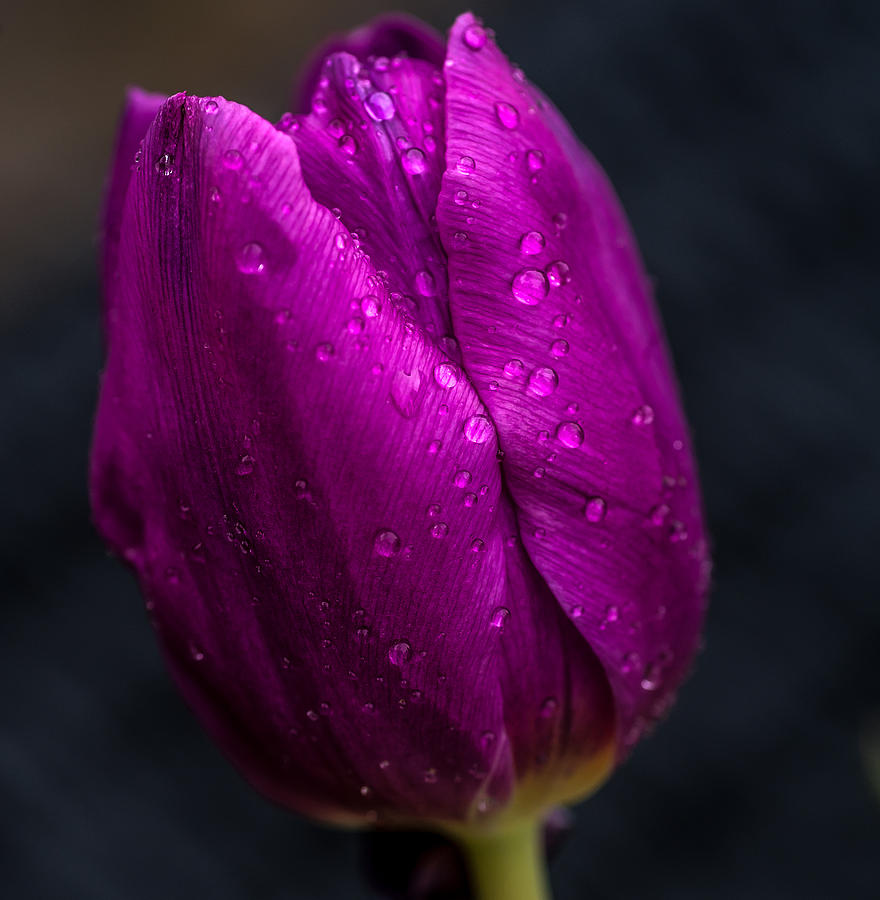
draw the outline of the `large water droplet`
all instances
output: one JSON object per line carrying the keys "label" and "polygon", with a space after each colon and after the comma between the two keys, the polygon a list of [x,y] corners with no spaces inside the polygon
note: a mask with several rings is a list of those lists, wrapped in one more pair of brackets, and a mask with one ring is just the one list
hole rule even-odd
{"label": "large water droplet", "polygon": [[445,538],[448,533],[448,525],[444,522],[439,522],[432,526],[431,533],[434,538],[440,539]]}
{"label": "large water droplet", "polygon": [[466,421],[463,427],[463,432],[466,439],[471,442],[477,444],[482,444],[488,441],[493,432],[493,426],[487,417],[483,415],[474,415]]}
{"label": "large water droplet", "polygon": [[526,158],[527,166],[530,172],[534,173],[542,169],[544,165],[544,155],[541,150],[532,149],[526,152]]}
{"label": "large water droplet", "polygon": [[550,351],[553,356],[557,358],[560,358],[568,354],[569,350],[569,345],[567,341],[563,339],[559,339],[552,342],[550,347]]}
{"label": "large water droplet", "polygon": [[391,645],[388,652],[388,658],[391,663],[398,667],[404,666],[409,660],[411,656],[412,650],[410,643],[405,640],[398,640]]}
{"label": "large water droplet", "polygon": [[514,129],[518,127],[520,119],[518,110],[513,105],[500,101],[495,103],[495,109],[496,117],[503,127],[510,129]]}
{"label": "large water droplet", "polygon": [[556,434],[557,439],[565,446],[571,448],[576,448],[581,446],[584,441],[584,432],[580,425],[575,422],[563,422],[558,426]]}
{"label": "large water droplet", "polygon": [[249,242],[241,247],[236,255],[236,264],[240,272],[247,274],[257,274],[265,270],[265,266],[264,251],[261,245],[255,242]]}
{"label": "large water droplet", "polygon": [[227,169],[235,171],[241,168],[243,163],[242,153],[235,149],[229,149],[224,152],[222,159],[223,164]]}
{"label": "large water droplet", "polygon": [[171,176],[175,171],[173,161],[170,154],[166,153],[161,155],[155,164],[155,171],[163,177]]}
{"label": "large water droplet", "polygon": [[380,556],[388,558],[395,555],[400,551],[401,543],[399,536],[394,532],[390,530],[381,530],[375,535],[374,542],[374,550]]}
{"label": "large water droplet", "polygon": [[512,292],[514,297],[522,303],[532,306],[541,302],[548,295],[549,287],[546,275],[539,269],[526,268],[519,271],[514,277],[512,283]]}
{"label": "large water droplet", "polygon": [[451,363],[439,363],[434,370],[434,378],[436,383],[441,387],[445,389],[450,389],[456,386],[459,376],[457,366]]}
{"label": "large water droplet", "polygon": [[456,167],[458,172],[462,174],[469,175],[473,174],[476,168],[475,160],[471,157],[466,155],[460,157]]}
{"label": "large water droplet", "polygon": [[547,367],[538,367],[531,372],[528,381],[528,389],[534,394],[542,397],[547,396],[554,392],[558,385],[558,376],[554,369]]}
{"label": "large water droplet", "polygon": [[504,365],[504,374],[508,377],[513,378],[520,377],[524,371],[524,364],[520,359],[512,358]]}
{"label": "large water droplet", "polygon": [[343,154],[350,157],[354,156],[358,150],[358,145],[356,140],[351,134],[343,134],[338,141],[338,147]]}
{"label": "large water droplet", "polygon": [[360,306],[363,313],[367,318],[374,318],[378,316],[381,310],[381,306],[378,298],[374,295],[366,295],[361,301]]}
{"label": "large water droplet", "polygon": [[241,476],[245,476],[249,475],[253,472],[255,464],[255,459],[252,455],[246,454],[240,457],[235,470],[237,475]]}
{"label": "large water droplet", "polygon": [[571,280],[571,270],[569,265],[565,262],[561,260],[557,260],[549,265],[547,269],[547,277],[550,283],[554,287],[560,287],[568,284]]}
{"label": "large water droplet", "polygon": [[654,419],[654,412],[652,407],[648,405],[643,405],[636,409],[632,416],[632,422],[636,425],[650,425]]}
{"label": "large water droplet", "polygon": [[365,101],[365,107],[368,115],[376,121],[384,121],[393,118],[395,111],[393,100],[386,92],[378,91],[369,95]]}
{"label": "large water droplet", "polygon": [[477,51],[483,48],[487,42],[487,35],[483,26],[478,23],[474,22],[466,27],[462,34],[462,38],[463,42],[470,50]]}
{"label": "large water droplet", "polygon": [[456,472],[453,478],[454,485],[459,488],[464,488],[469,485],[472,480],[472,474],[468,471],[463,469]]}

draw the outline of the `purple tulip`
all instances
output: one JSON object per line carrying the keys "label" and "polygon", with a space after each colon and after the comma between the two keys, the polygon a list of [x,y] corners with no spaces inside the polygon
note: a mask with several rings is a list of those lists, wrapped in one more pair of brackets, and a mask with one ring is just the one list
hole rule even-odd
{"label": "purple tulip", "polygon": [[310,112],[271,124],[241,105],[219,98],[129,94],[108,195],[103,259],[108,353],[96,422],[91,475],[93,513],[104,538],[134,568],[175,681],[206,729],[253,785],[281,804],[333,822],[481,827],[531,817],[591,792],[670,703],[693,659],[703,617],[709,566],[694,460],[671,365],[635,243],[608,181],[553,106],[508,62],[479,21],[468,13],[456,20],[447,42],[409,21],[383,20],[338,42],[304,81]]}

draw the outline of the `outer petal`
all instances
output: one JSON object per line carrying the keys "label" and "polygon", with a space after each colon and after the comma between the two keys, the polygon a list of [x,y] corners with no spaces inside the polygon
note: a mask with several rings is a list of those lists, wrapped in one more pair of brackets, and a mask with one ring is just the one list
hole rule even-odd
{"label": "outer petal", "polygon": [[504,730],[499,629],[492,626],[493,612],[506,598],[503,508],[495,435],[470,384],[386,300],[379,279],[363,254],[338,240],[345,234],[333,214],[313,200],[301,178],[295,144],[257,116],[236,104],[177,96],[165,103],[147,136],[123,216],[107,367],[102,386],[92,461],[92,503],[99,529],[136,570],[178,685],[208,730],[255,785],[283,804],[330,817],[412,816],[457,819],[466,815],[492,772],[493,795],[503,801],[512,788],[513,763],[482,738]]}
{"label": "outer petal", "polygon": [[102,219],[102,245],[101,276],[105,294],[109,294],[111,280],[113,276],[119,242],[120,224],[131,173],[137,151],[149,126],[166,96],[146,92],[137,87],[130,87],[127,93],[123,112],[118,129],[113,159],[106,189]]}
{"label": "outer petal", "polygon": [[438,69],[442,66],[445,54],[445,42],[435,30],[420,20],[405,14],[394,13],[378,17],[367,24],[347,34],[332,37],[318,48],[303,68],[292,109],[305,111],[309,109],[320,79],[325,59],[332,54],[346,52],[365,62],[372,57],[395,57],[403,54],[414,59],[426,61]]}
{"label": "outer petal", "polygon": [[[602,659],[616,699],[620,750],[624,751],[664,709],[691,663],[702,618],[708,570],[706,544],[689,440],[660,329],[634,243],[606,178],[569,132],[563,120],[507,61],[471,14],[460,17],[451,31],[445,70],[447,89],[447,167],[437,213],[442,238],[449,256],[452,318],[468,373],[491,413],[505,454],[503,468],[528,554],[567,614]],[[470,174],[455,165],[463,154],[476,162]],[[462,191],[480,207],[474,210],[458,203]]]}
{"label": "outer petal", "polygon": [[350,54],[338,53],[326,59],[322,81],[313,98],[311,115],[300,119],[285,117],[278,127],[288,131],[297,143],[305,179],[315,199],[336,211],[386,281],[393,302],[436,337],[451,337],[445,259],[434,217],[444,164],[443,82],[438,69],[421,60],[387,59],[364,66]]}

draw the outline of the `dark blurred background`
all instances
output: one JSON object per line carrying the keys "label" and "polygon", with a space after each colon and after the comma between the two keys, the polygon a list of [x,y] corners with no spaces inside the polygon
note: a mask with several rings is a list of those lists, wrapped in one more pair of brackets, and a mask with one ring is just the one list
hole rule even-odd
{"label": "dark blurred background", "polygon": [[[880,798],[871,790],[862,755],[880,704],[880,514],[880,278],[880,3],[782,0],[527,0],[504,2],[474,4],[496,30],[503,47],[558,104],[611,175],[629,213],[657,288],[695,436],[716,550],[716,582],[703,655],[670,718],[595,798],[577,810],[575,831],[552,869],[557,900],[648,898],[875,898],[880,896]],[[97,211],[124,85],[227,95],[276,120],[283,111],[294,73],[310,47],[329,32],[354,26],[387,6],[352,0],[152,0],[148,3],[46,1],[5,5],[0,16],[0,662],[0,893],[5,898],[144,900],[209,897],[213,900],[366,899],[354,835],[318,828],[263,801],[243,783],[196,726],[166,677],[135,585],[120,563],[108,558],[90,525],[86,494],[86,462],[101,354],[96,259]],[[407,8],[445,30],[460,7],[438,0],[411,0]]]}

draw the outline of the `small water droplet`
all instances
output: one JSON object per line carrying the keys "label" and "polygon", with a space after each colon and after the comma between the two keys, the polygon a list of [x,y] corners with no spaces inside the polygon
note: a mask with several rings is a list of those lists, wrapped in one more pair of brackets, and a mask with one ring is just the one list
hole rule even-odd
{"label": "small water droplet", "polygon": [[588,498],[585,505],[584,514],[587,520],[593,523],[598,523],[604,519],[607,511],[607,505],[605,500],[601,497],[597,496],[593,496]]}
{"label": "small water droplet", "polygon": [[441,512],[441,506],[435,503],[431,503],[427,508],[426,512],[429,517],[434,517],[438,516]]}
{"label": "small water droplet", "polygon": [[473,174],[476,168],[475,160],[470,156],[460,156],[456,167],[458,172],[462,174],[469,175]]}
{"label": "small water droplet", "polygon": [[253,472],[255,464],[255,459],[252,455],[246,454],[240,457],[235,470],[237,475],[241,476],[245,476],[249,475]]}
{"label": "small water droplet", "polygon": [[171,176],[175,170],[172,158],[168,152],[160,156],[154,167],[156,172],[163,177]]}
{"label": "small water droplet", "polygon": [[403,157],[403,166],[405,170],[411,174],[421,174],[427,169],[427,160],[424,152],[420,149],[416,147],[411,147],[404,152]]}
{"label": "small water droplet", "polygon": [[654,413],[653,408],[649,405],[642,405],[636,409],[632,416],[632,423],[635,425],[650,425],[654,420]]}
{"label": "small water droplet", "polygon": [[363,797],[368,797],[371,793],[370,787],[366,785],[362,785],[359,790],[360,795]]}
{"label": "small water droplet", "polygon": [[317,345],[315,352],[316,357],[320,362],[325,362],[331,359],[335,353],[335,348],[330,342],[324,342]]}
{"label": "small water droplet", "polygon": [[227,169],[235,171],[241,169],[243,162],[242,154],[237,149],[230,149],[224,152],[222,159],[223,164]]}
{"label": "small water droplet", "polygon": [[556,389],[558,385],[558,376],[555,370],[549,367],[538,367],[530,373],[528,381],[528,390],[537,396],[544,397],[553,393]]}
{"label": "small water droplet", "polygon": [[494,105],[496,116],[501,125],[507,129],[514,129],[518,127],[520,119],[518,110],[512,105],[508,103],[499,101]]}
{"label": "small water droplet", "polygon": [[387,770],[391,765],[390,761],[386,759],[387,760],[381,760],[378,765],[381,770]]}
{"label": "small water droplet", "polygon": [[463,427],[463,432],[466,439],[472,443],[478,444],[482,444],[488,441],[493,433],[493,426],[486,416],[477,414],[471,417],[466,421]]}
{"label": "small water droplet", "polygon": [[526,154],[526,160],[527,166],[530,172],[534,173],[541,170],[544,165],[544,155],[542,151],[535,149],[529,149]]}
{"label": "small water droplet", "polygon": [[559,339],[552,342],[550,347],[550,351],[553,356],[557,358],[560,358],[566,355],[569,351],[569,345],[567,341],[563,339]]}
{"label": "small water droplet", "polygon": [[580,425],[575,422],[563,422],[558,427],[556,433],[557,439],[565,446],[571,448],[576,448],[581,446],[584,441],[584,432]]}
{"label": "small water droplet", "polygon": [[351,157],[357,153],[358,149],[358,145],[356,140],[351,134],[344,134],[339,139],[337,145],[341,152],[345,155]]}
{"label": "small water droplet", "polygon": [[427,447],[427,451],[429,455],[437,455],[442,447],[442,441],[434,439],[428,443]]}
{"label": "small water droplet", "polygon": [[380,556],[388,558],[395,555],[400,551],[401,543],[399,536],[394,532],[390,530],[381,530],[375,535],[374,542],[374,550]]}
{"label": "small water droplet", "polygon": [[496,607],[491,614],[490,623],[491,627],[499,629],[503,629],[503,628],[510,617],[510,610],[505,607]]}
{"label": "small water droplet", "polygon": [[564,230],[567,225],[568,217],[566,213],[561,212],[554,215],[552,219],[553,224],[558,233]]}
{"label": "small water droplet", "polygon": [[450,389],[456,386],[459,376],[458,369],[454,364],[445,362],[437,365],[434,370],[434,377],[437,384],[444,389]]}
{"label": "small water droplet", "polygon": [[217,101],[210,99],[206,101],[204,109],[207,115],[213,115],[217,113],[219,108]]}
{"label": "small water droplet", "polygon": [[415,277],[415,286],[418,293],[424,297],[433,297],[437,295],[437,288],[434,276],[426,270],[420,270]]}
{"label": "small water droplet", "polygon": [[319,716],[317,712],[311,709],[306,711],[306,716],[310,721],[315,722],[319,720]]}
{"label": "small water droplet", "polygon": [[425,783],[432,784],[436,783],[438,780],[438,774],[436,768],[428,768],[424,773],[424,779]]}
{"label": "small water droplet", "polygon": [[508,377],[513,378],[520,377],[524,371],[524,363],[520,360],[515,358],[508,360],[504,367],[504,374]]}
{"label": "small water droplet", "polygon": [[388,659],[395,667],[402,667],[411,659],[412,648],[409,642],[405,640],[398,640],[391,645],[388,652]]}
{"label": "small water droplet", "polygon": [[529,231],[521,236],[519,243],[519,249],[522,254],[527,255],[537,255],[544,249],[546,242],[544,235],[540,232],[536,231]]}
{"label": "small water droplet", "polygon": [[459,470],[454,474],[453,481],[454,485],[459,488],[463,488],[470,484],[472,477],[471,473],[466,470]]}
{"label": "small water droplet", "polygon": [[542,270],[527,268],[519,271],[514,277],[512,283],[512,292],[514,297],[523,304],[531,306],[538,304],[547,296],[549,289],[547,277]]}
{"label": "small water droplet", "polygon": [[431,533],[434,538],[441,539],[445,537],[448,533],[448,525],[444,522],[440,522],[431,527]]}
{"label": "small water droplet", "polygon": [[472,541],[470,548],[472,553],[480,553],[485,552],[485,542],[481,539],[477,538]]}
{"label": "small water droplet", "polygon": [[265,267],[264,251],[261,245],[255,242],[249,242],[241,247],[236,256],[236,264],[239,270],[245,274],[258,274],[264,271]]}
{"label": "small water droplet", "polygon": [[369,116],[376,121],[385,121],[391,119],[395,114],[395,107],[392,99],[387,93],[380,91],[376,91],[368,96],[365,101],[365,107]]}
{"label": "small water droplet", "polygon": [[558,700],[554,697],[546,697],[542,703],[540,709],[540,714],[541,718],[547,719],[554,716],[558,708]]}
{"label": "small water droplet", "polygon": [[662,679],[662,666],[656,661],[648,664],[645,668],[640,683],[641,687],[646,691],[655,691],[660,687]]}
{"label": "small water droplet", "polygon": [[549,265],[546,272],[548,280],[553,287],[560,287],[568,284],[571,280],[571,270],[569,265],[565,262],[561,260],[557,260]]}
{"label": "small water droplet", "polygon": [[198,645],[196,645],[193,641],[189,641],[189,649],[190,655],[194,661],[200,662],[205,659],[205,655]]}
{"label": "small water droplet", "polygon": [[651,523],[656,526],[661,526],[670,512],[670,508],[666,503],[661,503],[652,508],[649,514]]}
{"label": "small water droplet", "polygon": [[381,306],[378,298],[374,295],[367,295],[361,300],[360,307],[364,315],[368,318],[374,318],[378,316],[381,310]]}
{"label": "small water droplet", "polygon": [[534,469],[533,474],[534,477],[539,479],[544,477],[546,473],[544,466],[539,466]]}
{"label": "small water droplet", "polygon": [[483,26],[476,22],[473,22],[466,27],[462,34],[463,43],[472,51],[478,51],[482,49],[487,42],[487,35]]}

